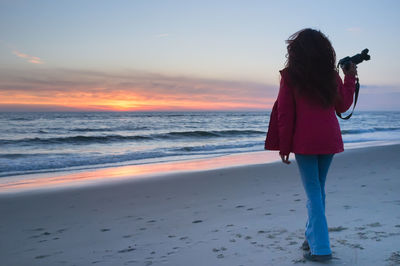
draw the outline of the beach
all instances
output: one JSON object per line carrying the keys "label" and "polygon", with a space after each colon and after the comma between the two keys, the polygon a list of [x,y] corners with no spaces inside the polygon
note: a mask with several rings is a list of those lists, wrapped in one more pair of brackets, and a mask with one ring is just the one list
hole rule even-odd
{"label": "beach", "polygon": [[[291,155],[292,164],[286,165],[279,162],[250,164],[195,171],[179,171],[155,174],[147,172],[143,178],[129,178],[129,171],[123,177],[103,182],[71,186],[64,185],[43,189],[31,188],[19,191],[0,191],[0,251],[1,265],[220,265],[318,265],[303,260],[300,247],[304,239],[304,230],[306,219],[306,198],[295,161]],[[334,259],[327,265],[400,265],[400,165],[398,161],[400,145],[388,145],[347,150],[343,153],[335,155],[326,184],[326,210]]]}

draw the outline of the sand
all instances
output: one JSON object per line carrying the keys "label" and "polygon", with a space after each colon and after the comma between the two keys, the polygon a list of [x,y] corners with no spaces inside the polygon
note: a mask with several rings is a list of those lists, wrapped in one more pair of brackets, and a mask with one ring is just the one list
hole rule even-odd
{"label": "sand", "polygon": [[[17,193],[0,193],[0,265],[226,265],[318,265],[318,263],[304,262],[300,247],[303,240],[306,217],[305,196],[298,173],[297,166],[294,162],[288,166],[281,163],[259,164],[193,172],[186,172],[143,178],[127,178],[101,184],[41,190],[33,189]],[[327,265],[400,265],[400,165],[399,161],[400,145],[351,149],[335,156],[327,181],[327,214],[334,259]]]}

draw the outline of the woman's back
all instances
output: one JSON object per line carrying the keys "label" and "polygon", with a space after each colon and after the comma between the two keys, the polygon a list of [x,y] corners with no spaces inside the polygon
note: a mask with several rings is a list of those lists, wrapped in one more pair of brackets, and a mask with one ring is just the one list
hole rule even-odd
{"label": "woman's back", "polygon": [[[354,85],[355,79],[351,77],[346,77],[344,85],[339,75],[337,73],[337,91],[338,95],[336,103],[329,107],[325,107],[299,94],[297,89],[287,82],[287,69],[281,71],[282,78],[280,94],[277,101],[282,103],[280,109],[281,116],[279,125],[287,125],[293,122],[293,135],[286,138],[292,137],[292,145],[290,152],[302,154],[325,154],[338,153],[343,151],[343,144],[339,124],[336,115],[336,110],[341,111],[346,110],[351,106],[354,90]],[[282,141],[290,142],[284,138]],[[282,105],[285,106],[283,111]]]}

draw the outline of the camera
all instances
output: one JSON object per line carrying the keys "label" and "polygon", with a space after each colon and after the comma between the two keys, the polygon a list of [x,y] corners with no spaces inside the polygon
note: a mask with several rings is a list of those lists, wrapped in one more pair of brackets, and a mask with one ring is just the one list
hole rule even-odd
{"label": "camera", "polygon": [[368,55],[369,50],[368,49],[364,49],[362,52],[351,57],[348,56],[339,60],[338,64],[342,69],[349,70],[351,62],[357,65],[365,60],[366,61],[370,60],[370,55]]}

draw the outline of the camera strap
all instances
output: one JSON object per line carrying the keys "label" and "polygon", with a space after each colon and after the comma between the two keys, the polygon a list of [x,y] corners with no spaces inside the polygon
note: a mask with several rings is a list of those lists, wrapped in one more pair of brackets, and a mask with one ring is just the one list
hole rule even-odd
{"label": "camera strap", "polygon": [[356,79],[355,96],[354,103],[352,111],[348,116],[344,117],[342,117],[341,113],[337,112],[336,113],[338,117],[344,120],[348,120],[352,115],[354,111],[358,98],[359,90],[360,86],[359,82],[359,78],[357,76]]}

